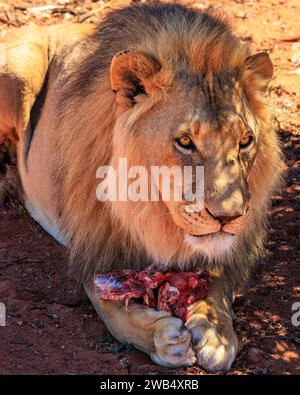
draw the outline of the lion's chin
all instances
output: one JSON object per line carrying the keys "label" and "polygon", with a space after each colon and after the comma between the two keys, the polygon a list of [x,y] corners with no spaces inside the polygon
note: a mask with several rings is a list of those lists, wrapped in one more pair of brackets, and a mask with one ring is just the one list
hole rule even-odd
{"label": "lion's chin", "polygon": [[236,239],[236,235],[234,235],[220,231],[199,237],[187,234],[185,238],[185,242],[192,247],[193,251],[198,251],[205,256],[210,259],[219,259],[231,252],[234,242]]}

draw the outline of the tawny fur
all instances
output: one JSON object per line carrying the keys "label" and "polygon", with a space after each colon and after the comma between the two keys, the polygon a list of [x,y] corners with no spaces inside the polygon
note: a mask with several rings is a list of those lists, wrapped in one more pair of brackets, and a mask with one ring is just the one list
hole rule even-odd
{"label": "tawny fur", "polygon": [[[71,249],[71,269],[75,277],[81,281],[90,281],[96,273],[123,267],[141,269],[152,263],[183,268],[208,264],[212,267],[225,267],[229,277],[234,284],[244,281],[263,251],[268,208],[272,194],[278,185],[282,168],[281,152],[277,136],[271,129],[266,105],[259,90],[263,83],[251,69],[245,71],[245,63],[251,51],[232,34],[229,26],[222,18],[176,5],[144,5],[130,7],[112,12],[104,19],[91,37],[81,44],[83,57],[61,81],[64,91],[59,105],[60,111],[57,123],[60,133],[58,146],[57,181],[62,187],[61,203],[62,211],[61,225]],[[164,204],[147,202],[125,204],[118,210],[118,214],[111,203],[101,203],[95,199],[98,184],[95,175],[98,167],[111,162],[114,157],[127,156],[129,163],[149,166],[139,152],[139,144],[143,144],[143,139],[138,134],[136,127],[158,103],[163,103],[172,92],[172,87],[183,75],[190,76],[200,75],[199,84],[205,84],[204,88],[218,100],[214,83],[215,76],[225,76],[234,91],[246,98],[246,104],[241,100],[236,106],[249,108],[259,125],[260,133],[257,156],[250,175],[249,182],[253,210],[249,224],[239,239],[234,251],[220,260],[209,261],[182,243],[182,232],[174,223]],[[148,82],[148,90],[153,90],[153,94],[146,99],[141,98],[138,109],[133,108],[124,115],[120,114],[110,85],[109,70],[113,56],[121,50],[138,50],[151,56],[161,65],[161,71]],[[161,154],[159,140],[153,150],[153,161]],[[166,113],[165,118],[172,117],[173,113]],[[184,98],[178,98],[178,107]],[[153,121],[153,127],[157,127],[157,122]],[[122,128],[126,129],[126,133],[121,133]]]}

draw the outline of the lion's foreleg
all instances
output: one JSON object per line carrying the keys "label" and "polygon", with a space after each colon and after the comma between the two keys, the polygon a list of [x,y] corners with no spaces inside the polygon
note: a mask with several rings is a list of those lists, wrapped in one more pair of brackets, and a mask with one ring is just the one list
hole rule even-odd
{"label": "lion's foreleg", "polygon": [[209,294],[207,298],[193,304],[189,309],[189,318],[186,324],[192,335],[192,339],[193,347],[196,353],[198,365],[209,371],[224,370],[229,370],[237,352],[238,345],[237,338],[234,332],[232,320],[232,311],[231,307],[233,299],[232,293],[227,284],[225,278],[221,275],[211,274],[212,279]]}
{"label": "lion's foreleg", "polygon": [[124,302],[115,302],[100,300],[96,298],[94,291],[92,287],[85,287],[87,293],[99,315],[106,325],[113,336],[121,342],[131,344],[140,350],[148,354],[155,363],[168,367],[191,366],[196,360],[194,352],[191,346],[191,336],[188,330],[184,327],[183,322],[179,319],[171,316],[168,312],[162,311],[157,311],[153,309],[144,307],[136,304],[127,309]]}

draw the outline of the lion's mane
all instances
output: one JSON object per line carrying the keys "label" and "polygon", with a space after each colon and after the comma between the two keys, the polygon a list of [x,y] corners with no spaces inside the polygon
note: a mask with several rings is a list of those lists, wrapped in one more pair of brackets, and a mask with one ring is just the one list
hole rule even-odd
{"label": "lion's mane", "polygon": [[[118,108],[110,85],[109,70],[113,55],[125,49],[138,50],[150,55],[162,65],[159,82],[168,88],[174,78],[174,66],[180,61],[186,68],[187,72],[204,73],[208,70],[216,73],[224,68],[237,69],[243,65],[251,50],[234,36],[228,23],[222,18],[208,12],[200,12],[180,5],[155,3],[144,5],[135,5],[110,12],[101,22],[93,34],[82,43],[82,57],[60,81],[59,86],[63,93],[59,106],[60,112],[57,125],[60,131],[57,168],[57,181],[61,186],[61,225],[70,246],[71,270],[78,281],[90,281],[97,272],[103,272],[118,268],[130,268],[141,269],[153,263],[185,268],[207,264],[220,267],[226,266],[233,282],[239,282],[247,277],[263,250],[267,220],[267,211],[272,195],[279,184],[282,165],[280,145],[276,134],[271,130],[267,107],[262,97],[256,93],[261,81],[252,77],[251,81],[244,75],[241,81],[249,103],[260,125],[259,149],[250,175],[249,186],[254,208],[251,220],[236,249],[224,262],[208,262],[188,252],[187,247],[178,248],[178,233],[170,217],[164,214],[165,206],[148,202],[135,203],[134,211],[125,212],[122,219],[116,217],[109,202],[101,203],[96,200],[97,180],[95,176],[98,167],[109,163],[115,147],[122,143],[114,140],[113,130],[118,116]],[[154,248],[163,244],[165,254],[157,254]],[[134,118],[143,117],[141,109]],[[144,108],[145,113],[152,105],[148,103]],[[132,152],[128,154],[138,157],[138,152]],[[152,98],[152,104],[162,97]]]}

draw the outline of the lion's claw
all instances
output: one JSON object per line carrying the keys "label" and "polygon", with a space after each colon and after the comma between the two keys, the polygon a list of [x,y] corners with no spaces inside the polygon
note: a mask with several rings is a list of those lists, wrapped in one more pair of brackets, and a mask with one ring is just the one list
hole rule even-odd
{"label": "lion's claw", "polygon": [[238,344],[236,336],[230,323],[226,324],[226,334],[219,333],[216,326],[207,321],[199,321],[199,323],[191,329],[193,347],[196,353],[198,365],[208,371],[212,371],[229,370],[235,358],[237,352]]}
{"label": "lion's claw", "polygon": [[196,361],[195,353],[192,348],[191,341],[191,333],[184,327],[183,323],[180,319],[173,317],[161,318],[157,323],[157,328],[154,335],[155,352],[151,354],[151,357],[154,362],[165,367],[179,367],[192,366]]}

